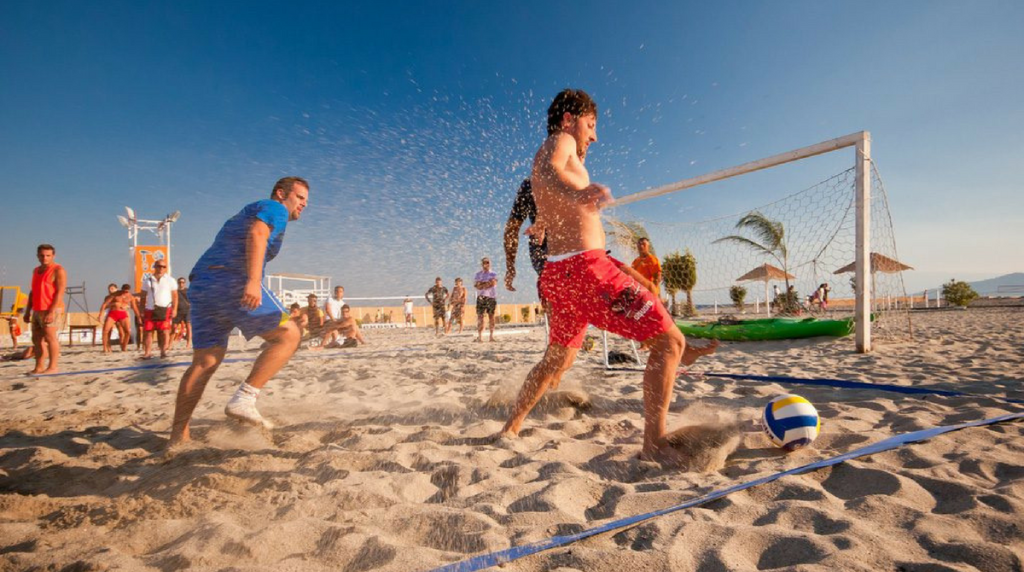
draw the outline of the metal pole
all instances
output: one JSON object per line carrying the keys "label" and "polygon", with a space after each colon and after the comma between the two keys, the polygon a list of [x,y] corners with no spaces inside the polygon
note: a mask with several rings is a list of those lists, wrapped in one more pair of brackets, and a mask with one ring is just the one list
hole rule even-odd
{"label": "metal pole", "polygon": [[862,354],[872,351],[871,332],[871,312],[872,288],[870,250],[870,222],[871,188],[870,165],[870,134],[864,131],[856,145],[855,168],[856,203],[855,244],[856,255],[855,260],[855,278],[857,289],[855,300],[856,350]]}

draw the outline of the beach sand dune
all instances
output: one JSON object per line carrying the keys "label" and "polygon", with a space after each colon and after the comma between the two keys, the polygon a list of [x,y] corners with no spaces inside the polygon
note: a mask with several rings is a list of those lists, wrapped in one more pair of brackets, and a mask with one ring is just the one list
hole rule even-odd
{"label": "beach sand dune", "polygon": [[[879,346],[871,355],[856,354],[850,338],[724,345],[678,380],[669,418],[683,448],[710,452],[686,470],[672,470],[638,459],[643,428],[640,372],[606,372],[597,353],[583,354],[560,388],[528,418],[520,437],[512,443],[493,442],[519,385],[544,348],[543,329],[501,337],[493,344],[473,344],[468,336],[436,339],[427,331],[369,331],[371,345],[349,350],[300,351],[260,397],[260,409],[279,426],[271,433],[229,423],[223,405],[250,368],[248,361],[224,364],[195,412],[194,443],[170,455],[163,453],[181,367],[26,378],[24,362],[0,367],[0,570],[424,570],[481,553],[580,531],[617,519],[670,507],[703,494],[857,448],[903,432],[987,418],[1024,409],[1000,398],[1024,399],[1024,312],[1015,308],[914,313],[916,341]],[[1024,426],[1019,422],[969,429],[731,494],[721,499],[509,563],[502,569],[518,571],[623,570],[1022,570],[1024,563]],[[799,393],[816,405],[822,417],[822,433],[812,448],[787,454],[771,446],[755,425],[765,402],[782,393]],[[953,389],[979,397],[921,396],[702,377],[701,371],[848,380]],[[92,348],[70,347],[61,365],[70,372],[136,365],[135,354],[104,356]],[[255,358],[259,343],[235,343],[228,357]],[[174,350],[170,362],[188,361],[190,353]],[[694,426],[718,428],[696,434]]]}

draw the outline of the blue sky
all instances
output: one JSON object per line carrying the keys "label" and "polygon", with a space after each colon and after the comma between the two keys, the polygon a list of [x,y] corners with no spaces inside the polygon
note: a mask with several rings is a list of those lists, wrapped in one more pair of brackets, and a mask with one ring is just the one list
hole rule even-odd
{"label": "blue sky", "polygon": [[[182,210],[173,238],[174,275],[185,275],[225,220],[246,203],[264,197],[277,177],[296,173],[312,181],[310,209],[289,228],[285,245],[270,271],[328,274],[353,296],[420,294],[435,275],[470,277],[481,254],[501,259],[501,230],[514,192],[543,136],[544,113],[552,96],[566,85],[587,89],[603,109],[589,164],[593,177],[622,195],[865,129],[872,132],[874,157],[888,190],[900,256],[918,270],[906,276],[908,290],[934,286],[950,278],[977,279],[1024,270],[1023,232],[1024,78],[1018,67],[1024,52],[1024,4],[1017,2],[396,2],[384,4],[245,2],[0,2],[0,170],[6,177],[0,283],[27,286],[36,243],[54,243],[73,283],[87,282],[94,310],[104,284],[127,279],[127,234],[114,219],[127,204],[147,219]],[[694,216],[758,197],[677,197]],[[812,184],[852,164],[848,153],[813,164]],[[520,254],[523,291],[533,282],[523,249]]]}

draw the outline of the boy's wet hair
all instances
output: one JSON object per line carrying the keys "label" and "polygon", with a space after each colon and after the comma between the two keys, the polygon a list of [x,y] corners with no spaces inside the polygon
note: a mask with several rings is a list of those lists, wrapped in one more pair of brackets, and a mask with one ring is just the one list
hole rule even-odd
{"label": "boy's wet hair", "polygon": [[577,118],[589,114],[597,115],[597,105],[589,95],[582,90],[567,88],[557,94],[548,110],[547,131],[549,136],[560,130],[563,116],[566,112]]}

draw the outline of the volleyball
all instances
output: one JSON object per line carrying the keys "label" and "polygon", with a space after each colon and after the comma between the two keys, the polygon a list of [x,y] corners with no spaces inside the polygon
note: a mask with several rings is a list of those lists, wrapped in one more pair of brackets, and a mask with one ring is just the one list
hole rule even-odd
{"label": "volleyball", "polygon": [[814,406],[806,399],[797,395],[782,395],[771,400],[764,408],[761,423],[765,433],[773,444],[788,451],[793,451],[810,445],[820,433],[820,418]]}

